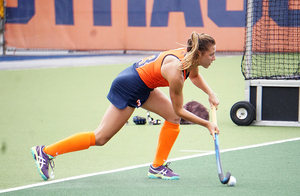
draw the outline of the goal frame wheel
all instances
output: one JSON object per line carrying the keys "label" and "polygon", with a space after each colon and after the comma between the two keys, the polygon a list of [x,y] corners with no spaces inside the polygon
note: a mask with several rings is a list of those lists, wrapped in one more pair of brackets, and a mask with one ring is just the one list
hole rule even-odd
{"label": "goal frame wheel", "polygon": [[231,119],[236,125],[243,126],[247,126],[251,124],[254,120],[256,116],[256,112],[254,107],[250,102],[244,101],[240,101],[236,103],[231,107],[230,114]]}

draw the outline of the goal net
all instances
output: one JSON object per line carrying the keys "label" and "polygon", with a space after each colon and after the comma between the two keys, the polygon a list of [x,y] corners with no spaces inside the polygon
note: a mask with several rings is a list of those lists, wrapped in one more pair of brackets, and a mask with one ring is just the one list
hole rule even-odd
{"label": "goal net", "polygon": [[245,43],[245,50],[241,66],[243,74],[246,80],[261,79],[269,79],[284,80],[288,79],[299,80],[300,78],[300,0],[247,0],[247,9]]}

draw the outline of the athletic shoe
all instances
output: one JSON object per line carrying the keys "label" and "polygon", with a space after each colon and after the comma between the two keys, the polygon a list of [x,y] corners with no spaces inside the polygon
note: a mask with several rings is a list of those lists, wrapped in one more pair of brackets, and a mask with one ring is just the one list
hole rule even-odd
{"label": "athletic shoe", "polygon": [[51,176],[51,178],[54,178],[53,171],[54,166],[54,162],[53,159],[55,158],[50,155],[46,154],[43,150],[45,146],[43,145],[44,146],[40,146],[32,147],[31,150],[31,154],[32,154],[34,159],[39,173],[44,180],[48,180],[49,178],[49,164],[52,169]]}
{"label": "athletic shoe", "polygon": [[156,168],[154,168],[151,164],[150,166],[148,174],[148,177],[154,179],[174,180],[179,180],[179,175],[175,173],[168,167],[170,163],[171,162],[166,162],[168,163],[164,163],[163,165]]}

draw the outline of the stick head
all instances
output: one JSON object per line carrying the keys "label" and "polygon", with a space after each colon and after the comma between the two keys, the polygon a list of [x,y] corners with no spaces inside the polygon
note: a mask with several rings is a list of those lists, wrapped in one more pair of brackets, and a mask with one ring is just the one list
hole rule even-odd
{"label": "stick head", "polygon": [[222,184],[227,184],[231,176],[231,172],[227,172],[224,179],[220,182],[222,182]]}

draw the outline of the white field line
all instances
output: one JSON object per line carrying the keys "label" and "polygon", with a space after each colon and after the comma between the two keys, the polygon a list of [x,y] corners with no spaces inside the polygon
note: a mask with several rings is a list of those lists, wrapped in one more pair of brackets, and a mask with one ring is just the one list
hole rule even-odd
{"label": "white field line", "polygon": [[[152,163],[148,163],[144,164],[126,167],[113,170],[106,171],[82,175],[66,178],[55,180],[47,181],[40,183],[33,184],[29,185],[12,188],[1,190],[0,189],[0,193],[2,193],[20,190],[30,188],[46,185],[62,182],[66,181],[79,179],[98,175],[106,174],[124,171],[143,167],[147,167]],[[265,146],[276,144],[278,144],[287,142],[296,141],[300,140],[300,136],[299,138],[295,138],[277,141],[264,143],[260,144],[246,146],[228,149],[222,150],[220,150],[220,153],[247,149]],[[171,159],[168,161],[175,161],[182,160],[199,157],[215,154],[214,150],[209,152],[187,156]]]}

